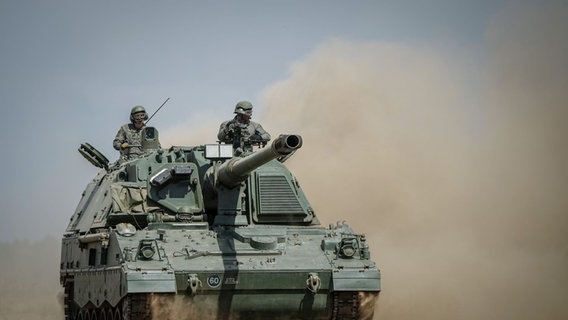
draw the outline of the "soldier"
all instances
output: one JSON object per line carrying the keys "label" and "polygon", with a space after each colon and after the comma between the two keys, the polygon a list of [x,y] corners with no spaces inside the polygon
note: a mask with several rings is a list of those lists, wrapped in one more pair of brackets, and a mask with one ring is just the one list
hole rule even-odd
{"label": "soldier", "polygon": [[115,149],[120,151],[121,159],[130,159],[142,154],[141,144],[142,142],[141,132],[145,125],[145,121],[149,118],[143,106],[136,105],[131,109],[130,118],[131,123],[126,124],[122,126],[117,133],[115,138],[113,141],[113,146]]}
{"label": "soldier", "polygon": [[260,144],[265,145],[271,138],[270,134],[264,130],[260,124],[250,120],[253,106],[249,101],[241,101],[236,104],[234,112],[237,115],[231,120],[226,121],[221,124],[218,134],[219,141],[232,144],[235,150],[244,151],[252,151],[252,146],[255,144]]}

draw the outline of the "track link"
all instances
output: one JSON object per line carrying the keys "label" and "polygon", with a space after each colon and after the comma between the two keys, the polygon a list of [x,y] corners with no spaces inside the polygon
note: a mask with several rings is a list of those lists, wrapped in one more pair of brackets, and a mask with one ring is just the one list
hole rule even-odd
{"label": "track link", "polygon": [[139,294],[128,294],[123,302],[123,320],[152,320],[150,305],[150,301],[151,295],[147,293],[143,293]]}
{"label": "track link", "polygon": [[333,293],[332,320],[372,320],[373,318],[375,303],[379,293],[377,292],[363,292],[351,291],[339,292],[337,291]]}
{"label": "track link", "polygon": [[73,308],[74,304],[74,299],[73,282],[71,281],[66,281],[64,287],[64,310],[65,320],[74,320],[75,313],[75,309]]}

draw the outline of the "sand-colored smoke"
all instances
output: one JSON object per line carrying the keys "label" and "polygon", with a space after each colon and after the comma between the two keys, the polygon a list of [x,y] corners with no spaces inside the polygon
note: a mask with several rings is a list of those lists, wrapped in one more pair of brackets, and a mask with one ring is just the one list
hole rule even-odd
{"label": "sand-colored smoke", "polygon": [[263,98],[265,126],[276,132],[296,132],[304,137],[304,147],[290,163],[322,219],[328,222],[345,219],[371,239],[373,252],[383,271],[383,292],[377,308],[376,319],[565,319],[568,281],[568,150],[566,142],[568,135],[568,63],[568,41],[563,32],[568,25],[568,7],[559,5],[536,11],[526,7],[513,7],[488,27],[486,38],[489,48],[482,59],[476,60],[450,45],[405,46],[385,43],[353,43],[334,41],[320,47],[309,57],[293,66],[289,78],[268,88]]}

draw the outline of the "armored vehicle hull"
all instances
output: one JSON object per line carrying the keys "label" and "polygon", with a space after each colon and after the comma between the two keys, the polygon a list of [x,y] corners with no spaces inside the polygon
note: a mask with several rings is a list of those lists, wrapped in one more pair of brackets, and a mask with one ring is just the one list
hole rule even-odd
{"label": "armored vehicle hull", "polygon": [[224,144],[151,150],[141,157],[109,166],[104,157],[88,144],[82,145],[80,152],[96,165],[104,168],[87,187],[62,239],[60,280],[65,290],[65,319],[100,320],[194,319],[372,319],[374,304],[380,290],[380,272],[370,257],[370,251],[364,236],[356,233],[344,223],[322,227],[295,178],[281,162],[302,146],[301,136],[290,135],[280,137],[270,146],[248,155],[233,157]]}

